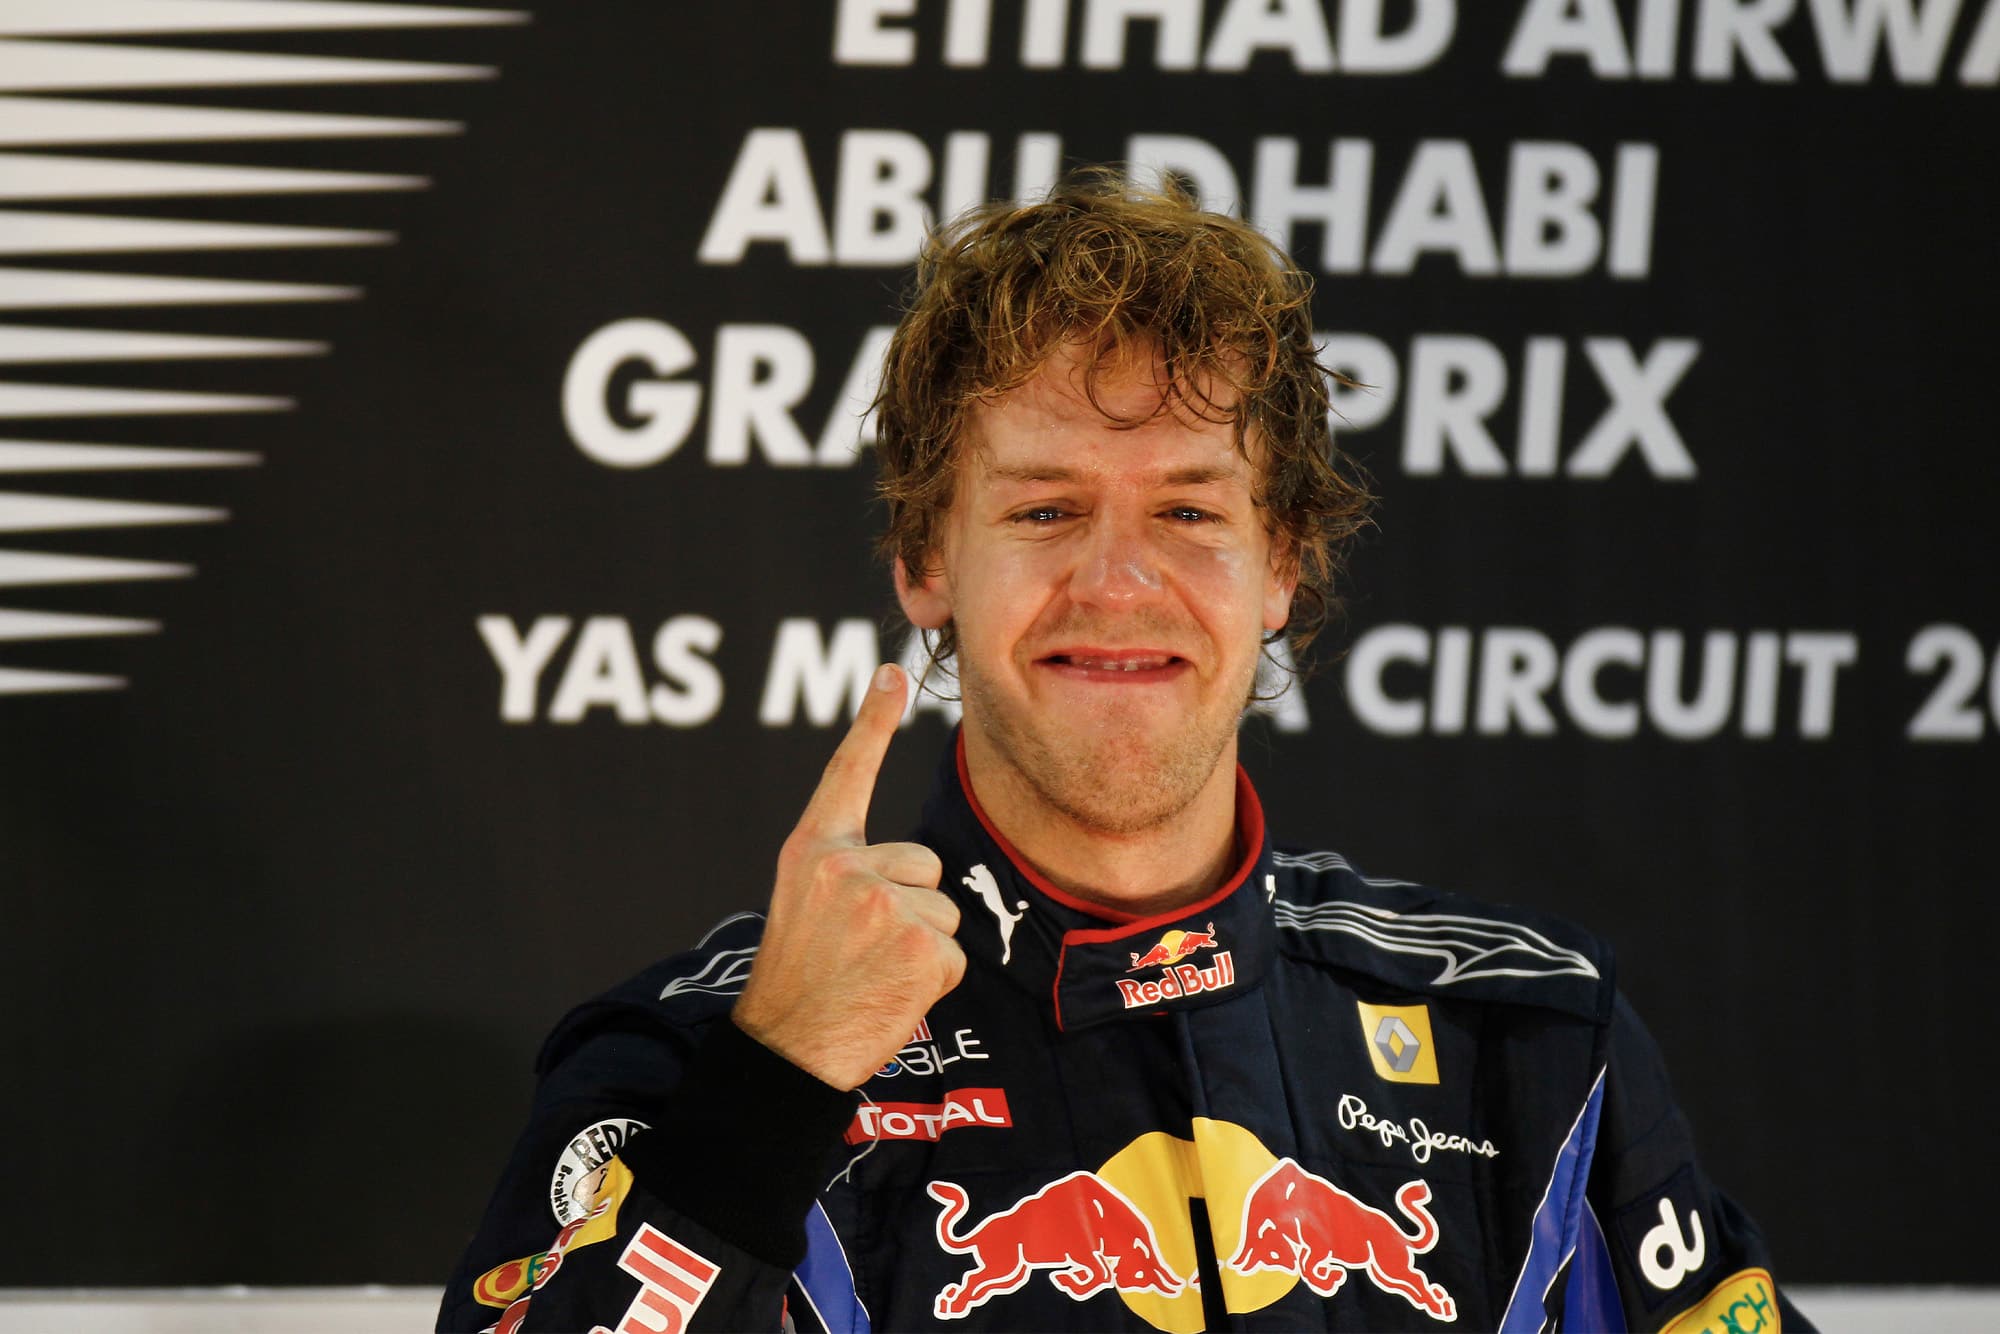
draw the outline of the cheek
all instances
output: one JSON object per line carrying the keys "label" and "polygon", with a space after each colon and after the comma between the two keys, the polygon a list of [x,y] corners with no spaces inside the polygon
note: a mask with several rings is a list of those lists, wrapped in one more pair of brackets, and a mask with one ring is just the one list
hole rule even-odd
{"label": "cheek", "polygon": [[1039,616],[1062,586],[1064,569],[1049,548],[1026,546],[1003,546],[978,552],[975,559],[962,562],[954,581],[958,596],[957,618],[962,636],[989,642],[1019,634]]}
{"label": "cheek", "polygon": [[1199,577],[1204,577],[1233,587],[1244,582],[1250,563],[1247,554],[1231,546],[1206,552],[1200,560],[1188,562]]}
{"label": "cheek", "polygon": [[1207,618],[1227,623],[1239,620],[1261,622],[1263,614],[1263,560],[1259,554],[1234,547],[1226,547],[1187,553],[1176,561],[1177,574],[1182,585]]}

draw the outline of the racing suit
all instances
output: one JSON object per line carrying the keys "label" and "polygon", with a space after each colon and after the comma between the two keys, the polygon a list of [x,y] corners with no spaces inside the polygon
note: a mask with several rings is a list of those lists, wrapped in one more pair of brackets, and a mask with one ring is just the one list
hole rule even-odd
{"label": "racing suit", "polygon": [[1615,990],[1607,947],[1560,919],[1361,875],[1336,853],[1274,850],[1255,791],[1238,771],[1238,865],[1223,887],[1184,910],[1143,919],[1077,901],[1030,871],[980,811],[963,771],[962,744],[947,754],[917,838],[939,853],[968,963],[964,979],[857,1094],[831,1088],[757,1044],[727,1019],[757,951],[762,919],[749,913],[724,921],[702,943],[567,1015],[543,1046],[531,1120],[444,1297],[440,1330],[1119,1329],[1298,1329],[1655,1330],[1747,1334],[1808,1327],[1775,1287],[1763,1238],[1700,1169],[1653,1043]]}

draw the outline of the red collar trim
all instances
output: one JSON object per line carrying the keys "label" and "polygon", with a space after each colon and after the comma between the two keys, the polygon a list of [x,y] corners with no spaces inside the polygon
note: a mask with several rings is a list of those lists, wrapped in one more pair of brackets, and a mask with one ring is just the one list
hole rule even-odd
{"label": "red collar trim", "polygon": [[1236,840],[1241,861],[1236,871],[1213,893],[1194,905],[1145,916],[1082,900],[1054,885],[1028,863],[986,815],[975,793],[966,766],[964,735],[961,729],[956,744],[955,764],[961,787],[970,808],[983,828],[1020,874],[1038,890],[1065,907],[1093,917],[1110,920],[1122,925],[1103,929],[1066,932],[1065,944],[1113,940],[1177,921],[1218,906],[1246,882],[1259,860],[1265,835],[1265,819],[1260,800],[1240,762],[1236,769]]}

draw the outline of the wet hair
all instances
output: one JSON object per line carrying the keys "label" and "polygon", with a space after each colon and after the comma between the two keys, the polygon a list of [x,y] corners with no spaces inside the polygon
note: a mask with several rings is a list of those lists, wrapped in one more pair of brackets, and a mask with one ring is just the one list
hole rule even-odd
{"label": "wet hair", "polygon": [[[1103,412],[1097,391],[1101,373],[1151,360],[1166,387],[1159,406],[1143,420],[1104,414],[1121,427],[1179,410],[1234,427],[1237,448],[1260,465],[1254,497],[1282,557],[1295,565],[1299,580],[1284,635],[1296,659],[1339,607],[1334,584],[1372,503],[1358,470],[1334,451],[1329,426],[1329,383],[1354,384],[1321,364],[1312,338],[1311,279],[1262,233],[1228,216],[1201,210],[1192,194],[1171,176],[1152,186],[1136,185],[1115,169],[1096,168],[1070,175],[1034,204],[995,202],[972,209],[932,233],[919,259],[915,279],[887,353],[877,399],[879,482],[889,517],[878,550],[914,578],[935,572],[971,413],[980,402],[1018,388],[1064,348],[1081,352],[1084,395]],[[954,626],[946,625],[930,649],[935,660],[955,652]]]}

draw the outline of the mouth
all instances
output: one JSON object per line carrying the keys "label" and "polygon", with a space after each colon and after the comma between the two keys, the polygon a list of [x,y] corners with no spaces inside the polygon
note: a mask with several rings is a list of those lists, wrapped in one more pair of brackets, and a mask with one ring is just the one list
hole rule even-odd
{"label": "mouth", "polygon": [[1164,650],[1147,648],[1119,649],[1079,647],[1045,655],[1036,660],[1036,665],[1049,670],[1064,678],[1099,684],[1142,684],[1172,680],[1193,666],[1187,659]]}

